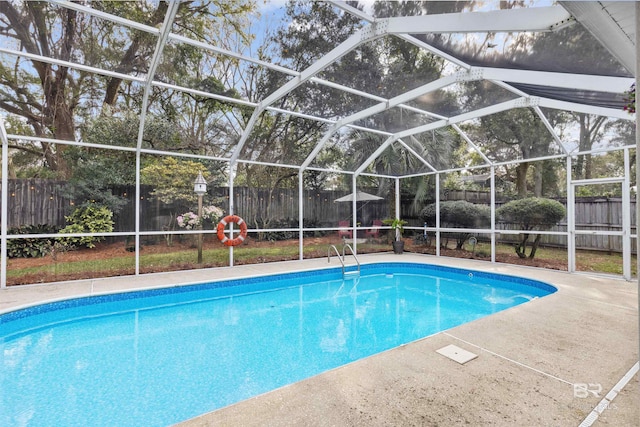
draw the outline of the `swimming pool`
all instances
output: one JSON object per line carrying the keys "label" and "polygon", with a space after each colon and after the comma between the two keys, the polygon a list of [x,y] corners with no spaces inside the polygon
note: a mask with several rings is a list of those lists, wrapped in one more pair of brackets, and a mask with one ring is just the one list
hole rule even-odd
{"label": "swimming pool", "polygon": [[363,264],[360,277],[343,280],[341,268],[329,269],[72,299],[13,311],[0,316],[0,378],[3,390],[0,394],[0,425],[25,426],[58,425],[72,426],[129,425],[162,426],[172,424],[297,381],[362,358],[555,292],[553,286],[529,279],[422,264],[398,263]]}

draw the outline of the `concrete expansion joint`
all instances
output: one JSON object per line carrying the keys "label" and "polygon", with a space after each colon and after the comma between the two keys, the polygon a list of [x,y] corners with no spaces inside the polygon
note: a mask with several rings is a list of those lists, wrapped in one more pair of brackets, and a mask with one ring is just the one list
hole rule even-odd
{"label": "concrete expansion joint", "polygon": [[624,306],[617,304],[609,303],[611,302],[602,301],[595,299],[581,296],[577,295],[568,296],[568,297],[577,299],[582,300],[586,300],[595,303],[617,308],[618,309],[626,310],[630,311],[634,313],[638,313],[638,307],[628,306]]}
{"label": "concrete expansion joint", "polygon": [[548,377],[566,384],[572,386],[575,384],[572,382],[564,379],[538,369],[518,361],[502,355],[487,349],[483,347],[460,338],[444,331],[442,334],[469,345],[479,349],[480,350],[507,361],[513,363],[526,369],[530,370]]}
{"label": "concrete expansion joint", "polygon": [[[578,427],[591,427],[597,420],[604,411],[613,407],[614,408],[613,400],[640,370],[640,363],[636,362],[618,382],[600,401],[581,423]],[[576,390],[583,391],[588,394],[589,388],[582,390],[581,386],[588,386],[592,384],[579,384],[568,381],[561,378],[512,359],[455,336],[447,332],[442,332],[442,334],[497,357],[548,377],[572,386],[575,394]]]}

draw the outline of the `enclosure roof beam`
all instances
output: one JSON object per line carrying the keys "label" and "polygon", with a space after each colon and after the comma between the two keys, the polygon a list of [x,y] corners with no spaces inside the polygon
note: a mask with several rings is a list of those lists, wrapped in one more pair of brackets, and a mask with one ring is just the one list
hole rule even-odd
{"label": "enclosure roof beam", "polygon": [[618,119],[631,120],[635,120],[635,114],[631,114],[626,111],[619,109],[600,107],[593,106],[575,103],[544,98],[539,98],[539,106],[547,108],[565,111],[571,111],[581,113],[590,114],[609,117]]}
{"label": "enclosure roof beam", "polygon": [[333,134],[341,127],[385,111],[392,108],[428,93],[434,91],[452,84],[463,79],[469,79],[472,73],[468,71],[462,71],[453,75],[447,76],[426,84],[385,101],[365,109],[339,120],[332,126],[318,143],[314,149],[302,164],[302,170],[311,163]]}
{"label": "enclosure roof beam", "polygon": [[[183,87],[162,82],[154,81],[152,85],[172,90],[180,91],[221,101],[255,108],[258,104],[255,102],[241,100],[211,93]],[[336,120],[319,117],[294,111],[286,110],[275,107],[267,107],[266,110],[289,115],[325,123],[330,124],[336,123]],[[391,134],[390,132],[382,131],[361,126],[349,125],[345,125],[351,128],[387,136]]]}
{"label": "enclosure roof beam", "polygon": [[[573,22],[573,18],[566,11],[562,12],[563,6],[553,6],[549,8],[532,8],[527,9],[502,11],[465,13],[465,15],[477,14],[484,14],[485,19],[490,13],[495,16],[499,13],[511,14],[515,16],[514,12],[520,16],[525,15],[523,25],[527,26],[529,30],[533,31],[535,27],[534,22],[529,19],[535,15],[530,14],[535,9],[535,13],[549,24],[549,29],[556,29],[565,24]],[[549,83],[543,79],[533,77],[537,72],[533,71],[489,69],[485,78],[511,91],[519,96],[527,96],[522,92],[512,87],[503,81],[521,80],[528,83],[539,81],[545,86]],[[542,99],[541,105],[550,108],[580,112],[624,119],[633,120],[634,116],[613,109],[585,106],[572,103]],[[397,36],[415,45],[423,48],[459,66],[470,69],[470,65],[434,48],[410,35],[398,33]],[[371,22],[376,21],[373,17],[353,7],[342,1],[330,0],[332,4],[361,19]],[[624,78],[607,77],[606,90],[616,93],[624,92],[631,84]],[[584,79],[578,74],[581,86],[585,85],[591,90],[602,91],[603,87],[594,80]],[[561,73],[550,73],[559,75],[552,80],[561,87],[571,88],[572,74],[565,74],[566,82],[561,81]],[[394,19],[407,22],[406,18],[422,19],[430,16],[421,17],[399,17]],[[489,21],[492,32],[500,27]],[[433,15],[432,18],[444,18],[444,15]],[[432,32],[431,28],[424,26],[430,30],[422,30],[422,32]],[[597,80],[602,76],[588,76]],[[620,85],[628,85],[620,90]],[[539,13],[542,9],[546,9],[546,12]],[[415,31],[405,31],[412,33],[419,33]],[[448,21],[453,17],[447,16]],[[446,14],[450,15],[461,15],[459,14]],[[453,26],[445,29],[450,30]],[[512,71],[516,72],[511,76]]]}
{"label": "enclosure roof beam", "polygon": [[[275,64],[254,58],[180,35],[169,32],[168,39],[205,50],[258,65],[284,74],[296,77],[300,76],[301,72]],[[51,0],[55,3],[65,7],[125,26],[156,35],[161,31],[157,28],[116,16],[76,3],[60,0]],[[325,86],[380,102],[385,102],[385,98],[356,89],[316,77],[312,77],[309,81]],[[465,68],[471,67],[442,52],[410,36],[406,36],[408,40],[425,48]],[[256,103],[225,97],[217,98],[215,94],[203,93],[197,94],[234,103],[247,105]],[[102,70],[85,70],[124,79],[131,80],[130,76],[120,75]],[[400,106],[414,111],[440,118],[436,115],[413,107]],[[160,82],[153,83],[160,87],[170,88],[172,86]],[[189,89],[172,85],[174,89],[189,92]],[[361,15],[366,16],[369,23],[375,20],[362,12]],[[345,4],[345,9],[349,8],[352,12],[358,10]],[[139,78],[139,82],[144,82],[145,78]],[[70,68],[79,68],[76,64]]]}
{"label": "enclosure roof beam", "polygon": [[398,138],[402,138],[424,132],[433,130],[453,124],[505,111],[513,108],[517,108],[525,105],[519,105],[522,101],[522,99],[518,99],[508,101],[462,114],[452,117],[447,120],[441,120],[428,124],[405,130],[394,134]]}
{"label": "enclosure roof beam", "polygon": [[270,95],[260,102],[254,111],[239,141],[230,161],[232,165],[236,162],[260,114],[269,106],[309,80],[317,74],[354,49],[363,44],[369,41],[382,36],[386,30],[386,23],[380,24],[374,23],[357,31],[352,35],[328,53],[316,61],[310,66],[301,72],[299,76],[295,77],[276,90]]}
{"label": "enclosure roof beam", "polygon": [[[563,154],[555,154],[557,155],[552,155],[540,157],[523,159],[512,160],[503,162],[497,162],[491,165],[493,167],[502,166],[506,166],[534,161],[538,161],[558,159],[566,158],[567,156]],[[466,166],[454,168],[440,170],[435,173],[445,174],[454,172],[465,171],[469,171],[477,169],[484,169],[488,167],[487,165],[475,165],[473,166]],[[425,172],[427,173],[416,174],[412,174],[402,175],[401,178],[409,178],[409,177],[433,175],[434,172]]]}
{"label": "enclosure roof beam", "polygon": [[300,172],[302,172],[306,169],[319,153],[325,145],[328,140],[334,135],[341,126],[339,120],[325,133],[321,139],[316,145],[312,151],[301,164]]}
{"label": "enclosure roof beam", "polygon": [[[168,39],[181,43],[219,54],[251,63],[285,74],[296,77],[300,76],[300,72],[278,65],[231,51],[200,41],[191,39],[187,37],[173,33],[169,33]],[[60,0],[51,0],[55,3],[70,9],[98,17],[116,23],[153,34],[158,35],[160,31],[158,28],[150,26],[116,16],[76,3]],[[369,93],[316,77],[312,77],[309,81],[329,87],[378,101],[384,101],[384,98]],[[139,81],[145,81],[141,77]],[[119,76],[113,75],[115,77],[124,78]],[[369,22],[374,21],[371,18]],[[240,100],[233,99],[237,102]]]}
{"label": "enclosure roof beam", "polygon": [[395,137],[397,136],[392,136],[386,139],[360,166],[355,170],[355,175],[358,175],[364,171],[368,166],[372,162],[386,150],[386,148],[399,138]]}
{"label": "enclosure roof beam", "polygon": [[453,123],[451,126],[467,143],[470,147],[474,149],[482,158],[486,162],[486,166],[491,166],[492,162],[484,153],[468,136],[457,124]]}
{"label": "enclosure roof beam", "polygon": [[[18,57],[23,57],[32,60],[61,66],[73,69],[120,79],[144,84],[148,81],[143,77],[139,77],[106,70],[71,62],[15,50],[0,47],[0,53],[4,53]],[[224,96],[158,81],[152,81],[152,85],[162,88],[201,96],[243,106],[256,107],[258,103]],[[267,110],[303,117],[318,121],[330,123],[335,123],[335,120],[327,119],[286,110],[273,107],[266,107]],[[362,127],[357,128],[375,133],[389,134],[390,133]],[[368,98],[384,102],[386,99],[369,94]],[[360,95],[367,97],[363,91]],[[428,115],[428,112],[422,112]]]}
{"label": "enclosure roof beam", "polygon": [[172,23],[176,16],[181,2],[177,0],[172,0],[169,3],[156,45],[153,56],[150,62],[149,67],[145,81],[143,97],[141,110],[137,144],[138,149],[140,149],[142,145],[149,94],[151,90],[154,76],[160,61],[162,57],[162,53],[170,31]]}
{"label": "enclosure roof beam", "polygon": [[[539,161],[561,159],[568,157],[566,154],[556,154],[554,155],[542,156],[523,159],[516,159],[498,162],[492,164],[493,167],[515,165],[535,161]],[[628,145],[621,147],[609,147],[573,153],[568,156],[600,154],[616,151],[620,151],[622,149],[634,149],[636,145]],[[486,168],[486,165],[475,165],[473,166],[469,166],[440,170],[435,173],[448,173],[460,171],[472,170]],[[402,175],[401,178],[407,178],[411,177],[433,175],[434,172],[425,172],[423,173]]]}
{"label": "enclosure roof beam", "polygon": [[[401,139],[399,139],[398,142],[413,155],[421,162],[430,169],[434,172],[438,171],[418,153]],[[414,136],[410,136],[411,139],[417,140]]]}
{"label": "enclosure roof beam", "polygon": [[335,48],[315,62],[296,77],[283,85],[262,101],[260,103],[258,107],[261,110],[275,102],[295,89],[310,79],[316,74],[320,72],[345,55],[362,44],[383,35],[383,29],[370,26],[359,30]]}
{"label": "enclosure roof beam", "polygon": [[462,80],[467,80],[466,76],[471,76],[471,72],[463,71],[453,75],[449,75],[406,92],[392,98],[387,101],[378,104],[355,113],[337,122],[341,124],[346,124],[355,122],[387,110],[424,95]]}
{"label": "enclosure roof beam", "polygon": [[519,83],[562,88],[615,93],[625,93],[634,82],[634,78],[566,73],[523,70],[482,67],[483,78],[490,80],[497,80],[509,83]]}
{"label": "enclosure roof beam", "polygon": [[[633,16],[624,18],[630,18],[630,22],[628,25],[632,28],[626,28],[610,14],[608,7],[615,4],[617,2],[563,1],[559,3],[565,8],[630,72],[635,75],[636,67],[636,51],[635,40],[626,33],[637,29],[633,28]],[[602,19],[602,15],[606,15],[609,19]],[[603,7],[603,2],[607,5]]]}
{"label": "enclosure roof beam", "polygon": [[49,2],[86,14],[90,15],[113,22],[142,31],[156,35],[160,34],[160,29],[134,21],[107,13],[75,2],[58,0],[49,0]]}
{"label": "enclosure roof beam", "polygon": [[[22,52],[13,52],[7,49],[5,52],[60,65],[127,80],[145,83],[146,79],[128,75],[121,74],[82,65],[65,62],[42,57]],[[202,48],[211,50],[216,52],[263,65],[281,72],[298,76],[300,73],[289,69],[260,61],[203,43],[191,40],[181,36],[169,33],[168,37],[184,43],[188,43]],[[155,86],[187,92],[196,93],[226,102],[249,106],[256,106],[258,104],[233,98],[225,97],[219,95],[211,94],[160,82],[153,82]],[[87,13],[125,25],[138,28],[135,22],[108,15],[94,9],[68,2],[57,2],[61,5]],[[385,102],[384,98],[373,95],[358,90],[348,89],[349,92],[361,96],[379,100]],[[423,110],[400,104],[396,104],[401,107],[409,109],[415,112],[442,119],[443,117]],[[343,90],[344,86],[329,82],[313,77],[311,81],[341,90]],[[487,73],[493,73],[485,75],[485,77],[491,77],[491,75],[502,72],[508,76],[512,75],[512,70],[488,69]],[[303,117],[300,113],[290,112],[272,107],[267,108],[271,110]],[[139,29],[155,34],[160,32],[155,27],[139,28]],[[333,121],[308,115],[305,118],[331,123]],[[370,132],[376,133],[389,134],[371,129],[359,127],[359,128]],[[519,72],[522,74],[529,74],[529,76],[535,76],[536,72]],[[423,43],[412,37],[408,36],[411,42]],[[534,83],[530,77],[523,80]],[[509,78],[496,75],[495,78]],[[349,6],[345,7],[338,5],[346,9],[352,8]],[[501,86],[509,86],[502,82]],[[499,80],[493,82],[500,84]],[[463,66],[469,66],[466,64],[460,64]],[[511,88],[509,89],[515,92],[515,89]],[[521,80],[520,76],[517,80]]]}
{"label": "enclosure roof beam", "polygon": [[420,126],[396,133],[385,141],[356,171],[356,175],[359,174],[387,148],[393,141],[420,133],[436,129],[464,121],[485,116],[521,106],[523,99],[517,99],[490,106],[467,113],[452,117],[447,120],[441,120],[425,125]]}
{"label": "enclosure roof beam", "polygon": [[424,115],[437,119],[446,119],[447,117],[443,115],[423,110],[418,108],[403,104],[398,105],[398,107],[404,110]]}
{"label": "enclosure roof beam", "polygon": [[168,38],[183,44],[188,45],[212,52],[258,65],[291,76],[299,76],[300,72],[275,64],[241,54],[206,43],[173,33],[171,33]]}
{"label": "enclosure roof beam", "polygon": [[[389,22],[389,34],[458,33],[489,32],[550,31],[573,20],[572,16],[561,6],[550,6],[533,8],[501,10],[484,12],[475,12],[453,13],[433,15],[407,16],[387,18]],[[345,2],[339,1],[330,1],[334,5],[363,20],[373,22],[374,18],[360,10],[349,5]]]}
{"label": "enclosure roof beam", "polygon": [[394,34],[460,33],[511,32],[533,31],[540,32],[551,31],[560,24],[572,21],[572,16],[561,6],[551,6],[547,7],[540,7],[479,12],[448,13],[444,14],[395,17],[388,18],[388,33]]}
{"label": "enclosure roof beam", "polygon": [[534,106],[533,109],[547,129],[562,152],[566,154],[569,154],[562,141],[556,132],[551,125],[547,118],[538,106]]}
{"label": "enclosure roof beam", "polygon": [[531,95],[521,90],[516,88],[509,84],[499,80],[493,80],[489,79],[488,81],[513,93],[519,97],[527,97],[531,96]]}
{"label": "enclosure roof beam", "polygon": [[[424,42],[409,34],[395,34],[395,36],[430,52],[445,59],[453,64],[466,69],[470,69],[472,66]],[[329,0],[330,3],[352,15],[371,23],[375,21],[375,18],[352,6],[343,1],[333,0]]]}
{"label": "enclosure roof beam", "polygon": [[[296,77],[299,77],[301,73],[298,71],[250,57],[220,48],[200,41],[196,41],[180,35],[170,34],[169,38],[177,41],[220,54],[252,63],[279,72]],[[388,99],[367,92],[322,79],[318,77],[313,77],[308,81],[318,84],[379,102],[384,102]],[[417,43],[426,48],[433,50],[433,53],[443,56],[447,56],[447,54],[429,46],[425,43],[411,37]],[[429,115],[438,116],[431,113],[409,106],[400,106],[408,109],[412,109],[417,112]],[[471,67],[464,64],[457,64],[467,69]],[[455,58],[450,59],[455,62]],[[371,18],[370,22],[375,21]]]}
{"label": "enclosure roof beam", "polygon": [[0,47],[0,53],[3,53],[36,61],[60,66],[105,76],[117,78],[127,81],[131,81],[143,83],[147,80],[143,77],[138,77],[125,74],[102,69],[71,62],[43,56],[22,51],[18,51],[11,49]]}

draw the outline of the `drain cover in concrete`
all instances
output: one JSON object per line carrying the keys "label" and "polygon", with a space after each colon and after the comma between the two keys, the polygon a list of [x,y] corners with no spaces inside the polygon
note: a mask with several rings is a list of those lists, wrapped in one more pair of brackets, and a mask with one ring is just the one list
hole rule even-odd
{"label": "drain cover in concrete", "polygon": [[451,344],[442,348],[437,351],[438,353],[455,361],[461,364],[464,364],[471,360],[476,359],[477,355],[468,351]]}

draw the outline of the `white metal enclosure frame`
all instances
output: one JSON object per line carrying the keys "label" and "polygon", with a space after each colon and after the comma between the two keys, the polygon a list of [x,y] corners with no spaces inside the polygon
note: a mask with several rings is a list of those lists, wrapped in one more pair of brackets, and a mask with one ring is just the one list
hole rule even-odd
{"label": "white metal enclosure frame", "polygon": [[[303,175],[306,170],[333,171],[311,166],[314,160],[332,137],[344,128],[355,129],[384,136],[385,140],[366,160],[353,170],[338,171],[351,176],[352,192],[356,192],[358,176],[379,176],[393,179],[395,183],[395,208],[399,212],[400,180],[414,176],[409,174],[398,176],[369,173],[369,165],[393,144],[400,144],[430,171],[419,175],[436,175],[436,197],[439,203],[440,175],[460,169],[438,169],[406,144],[405,140],[422,133],[442,128],[452,128],[484,160],[484,164],[467,168],[489,168],[491,172],[491,228],[478,231],[491,233],[492,261],[495,261],[495,169],[499,164],[489,159],[482,150],[459,126],[462,122],[518,108],[531,108],[543,123],[563,154],[525,159],[531,161],[553,158],[565,158],[570,177],[571,155],[592,153],[569,153],[543,113],[540,107],[597,115],[626,120],[634,120],[633,116],[619,109],[529,95],[513,85],[522,84],[614,94],[623,94],[635,80],[629,77],[561,73],[474,66],[419,39],[414,35],[426,33],[510,32],[524,31],[541,32],[554,31],[582,18],[599,24],[586,27],[598,29],[596,37],[629,69],[628,43],[610,43],[609,34],[600,23],[606,22],[619,39],[624,30],[614,25],[599,10],[584,10],[572,2],[556,6],[494,11],[399,17],[377,19],[343,2],[331,1],[336,7],[366,22],[363,27],[304,70],[300,72],[243,55],[171,32],[179,1],[170,1],[163,24],[156,28],[103,12],[81,4],[64,1],[53,1],[56,5],[101,18],[157,37],[157,45],[146,76],[140,77],[4,47],[0,47],[0,54],[18,57],[139,83],[144,89],[136,148],[99,145],[101,149],[128,151],[136,154],[136,212],[140,213],[140,161],[142,153],[190,158],[204,158],[226,161],[229,167],[230,214],[234,214],[233,193],[236,166],[241,162],[296,169],[298,173],[299,215],[299,254],[303,259]],[[181,153],[168,153],[143,147],[142,141],[149,93],[155,87],[194,94],[235,105],[253,108],[253,112],[230,157],[197,156]],[[373,40],[387,36],[400,38],[444,59],[460,70],[391,98],[386,98],[322,79],[318,75],[323,70],[360,46]],[[290,76],[291,80],[257,103],[194,89],[157,80],[155,74],[165,46],[172,40],[259,65]],[[260,115],[266,111],[294,116],[329,124],[329,129],[301,164],[278,164],[241,158],[241,153]],[[517,98],[452,116],[445,116],[407,104],[414,99],[461,82],[489,81],[514,94]],[[275,102],[308,82],[349,92],[377,102],[373,106],[340,118],[330,119],[274,107]],[[0,137],[2,141],[2,218],[0,286],[6,287],[7,259],[7,240],[18,236],[7,236],[8,174],[8,141],[21,141],[38,138],[6,133],[3,116],[0,116]],[[395,107],[409,110],[436,120],[429,123],[392,133],[360,126],[356,122]],[[111,236],[136,235],[135,275],[140,273],[140,236],[161,233],[141,231],[138,215],[134,233],[105,233]],[[630,279],[630,239],[637,237],[631,234],[630,222],[626,217],[623,238],[625,242],[625,277]],[[40,140],[63,145],[92,146],[84,142],[40,138]],[[621,181],[627,186],[630,174],[628,157],[631,146],[615,148],[625,150],[625,178]],[[439,221],[435,227],[438,255],[440,234],[451,230],[440,228]],[[577,183],[568,178],[567,189],[569,195]],[[356,215],[353,215],[353,233],[357,233]],[[230,248],[230,262],[233,266],[233,248]]]}

